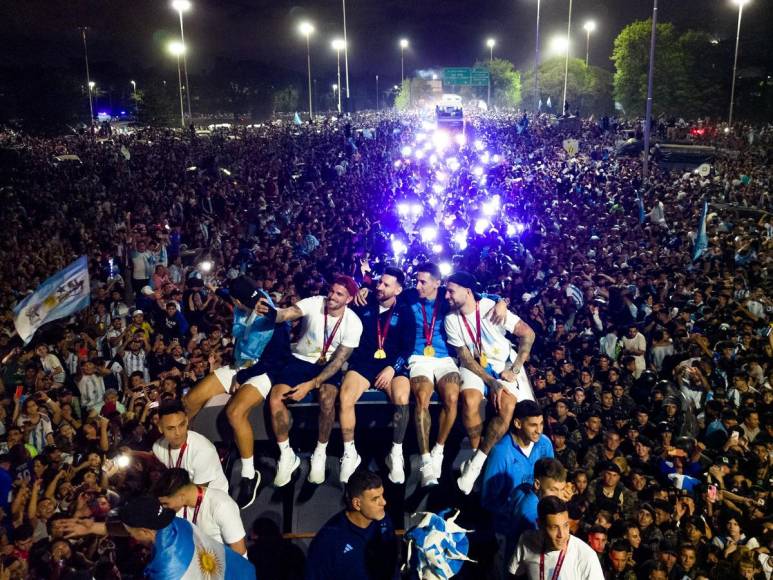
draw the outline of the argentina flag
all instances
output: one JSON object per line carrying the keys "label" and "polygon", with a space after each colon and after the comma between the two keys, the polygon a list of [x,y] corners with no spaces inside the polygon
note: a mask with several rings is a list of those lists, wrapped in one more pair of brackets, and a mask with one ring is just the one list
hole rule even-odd
{"label": "argentina flag", "polygon": [[14,310],[14,325],[19,335],[26,345],[39,327],[48,322],[69,316],[88,306],[90,302],[90,283],[86,256],[81,256],[77,260],[43,282],[34,292],[19,303]]}
{"label": "argentina flag", "polygon": [[646,214],[642,197],[640,191],[637,191],[637,195],[638,215],[639,224],[644,224]]}
{"label": "argentina flag", "polygon": [[692,257],[692,261],[697,261],[708,248],[707,227],[708,205],[708,201],[704,200],[703,208],[700,217],[693,249]]}
{"label": "argentina flag", "polygon": [[145,569],[145,577],[154,580],[254,580],[256,575],[254,566],[247,560],[228,547],[201,532],[199,528],[182,518],[175,517],[169,525],[157,531],[154,546],[153,559]]}

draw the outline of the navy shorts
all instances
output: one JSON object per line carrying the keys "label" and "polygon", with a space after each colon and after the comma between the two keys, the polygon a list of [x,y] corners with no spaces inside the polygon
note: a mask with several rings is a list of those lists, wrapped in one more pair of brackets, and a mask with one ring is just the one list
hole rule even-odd
{"label": "navy shorts", "polygon": [[[363,356],[350,360],[348,370],[355,371],[362,376],[369,382],[370,386],[373,386],[376,376],[386,367],[390,365],[383,359],[368,358]],[[407,370],[404,368],[395,373],[395,377],[402,376],[408,378]]]}
{"label": "navy shorts", "polygon": [[[319,365],[305,361],[293,356],[291,360],[282,370],[277,373],[275,384],[285,384],[294,388],[303,383],[311,380],[320,374],[324,366]],[[342,379],[342,374],[340,371],[324,382],[328,384],[339,387]]]}

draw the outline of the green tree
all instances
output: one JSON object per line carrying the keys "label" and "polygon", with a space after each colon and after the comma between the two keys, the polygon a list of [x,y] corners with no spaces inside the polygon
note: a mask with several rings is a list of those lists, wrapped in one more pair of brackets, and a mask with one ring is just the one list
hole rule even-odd
{"label": "green tree", "polygon": [[[612,73],[599,67],[585,65],[584,60],[570,57],[567,78],[567,98],[572,112],[579,110],[582,115],[601,115],[610,113],[613,107],[612,92]],[[543,110],[545,110],[547,99],[550,98],[553,112],[563,112],[562,101],[565,72],[565,58],[555,57],[540,64],[539,84]],[[524,84],[528,107],[534,109],[534,70],[530,69],[524,75]]]}
{"label": "green tree", "polygon": [[405,78],[396,93],[394,105],[395,109],[399,111],[404,111],[408,109],[410,105],[411,81],[409,78]]}
{"label": "green tree", "polygon": [[514,66],[511,62],[504,59],[495,59],[476,63],[476,67],[489,69],[491,88],[491,106],[499,108],[516,108],[520,106],[522,98],[521,91],[521,75],[519,71],[515,70]]}
{"label": "green tree", "polygon": [[137,102],[137,115],[140,123],[155,126],[180,126],[180,114],[179,95],[177,91],[177,85],[153,83],[145,86],[141,93],[140,98]]}
{"label": "green tree", "polygon": [[276,90],[273,95],[273,106],[274,112],[291,112],[296,111],[298,107],[299,97],[298,89],[294,86],[289,86]]}
{"label": "green tree", "polygon": [[[722,95],[726,93],[723,83],[724,70],[719,49],[711,43],[711,37],[704,33],[689,30],[680,35],[671,23],[662,23],[657,25],[656,38],[655,67],[653,83],[653,110],[655,114],[679,115],[690,118],[708,114],[715,114]],[[632,116],[641,116],[645,113],[651,29],[651,20],[635,22],[625,27],[615,39],[612,60],[615,66],[614,85],[615,99],[621,103],[626,113]]]}

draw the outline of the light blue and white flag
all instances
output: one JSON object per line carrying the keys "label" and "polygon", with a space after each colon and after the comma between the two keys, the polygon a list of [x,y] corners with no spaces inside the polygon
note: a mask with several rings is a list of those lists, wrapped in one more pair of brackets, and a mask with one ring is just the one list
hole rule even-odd
{"label": "light blue and white flag", "polygon": [[199,528],[182,518],[176,517],[169,525],[156,533],[154,545],[153,559],[145,569],[145,577],[151,580],[255,580],[256,574],[254,566],[247,560],[228,547],[201,532]]}
{"label": "light blue and white flag", "polygon": [[697,261],[708,248],[707,227],[708,205],[708,200],[706,199],[704,203],[698,224],[692,256],[692,261]]}
{"label": "light blue and white flag", "polygon": [[14,324],[19,335],[25,344],[29,342],[38,328],[48,322],[69,316],[88,306],[90,302],[90,283],[86,256],[80,258],[49,278],[38,287],[35,292],[23,299],[14,309]]}
{"label": "light blue and white flag", "polygon": [[295,112],[293,120],[293,123],[298,126],[302,125],[302,121],[300,115],[297,113],[299,112]]}
{"label": "light blue and white flag", "polygon": [[472,561],[467,556],[469,548],[469,541],[466,535],[468,531],[455,524],[459,511],[446,519],[449,509],[436,514],[425,512],[413,514],[410,519],[410,526],[404,537],[409,544],[407,564],[410,569],[410,577],[422,580],[444,580],[452,577],[460,571],[465,561]]}
{"label": "light blue and white flag", "polygon": [[641,194],[641,192],[637,190],[637,196],[638,214],[639,224],[643,224],[645,221],[646,212],[644,206],[643,200]]}

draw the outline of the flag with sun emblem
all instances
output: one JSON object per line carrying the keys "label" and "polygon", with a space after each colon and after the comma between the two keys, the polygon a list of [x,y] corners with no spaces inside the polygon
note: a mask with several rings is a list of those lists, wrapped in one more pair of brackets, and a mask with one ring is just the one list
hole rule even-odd
{"label": "flag with sun emblem", "polygon": [[20,302],[14,310],[14,324],[19,335],[26,345],[39,327],[48,322],[69,316],[89,305],[90,299],[90,283],[86,255],[81,257],[43,282],[35,291]]}
{"label": "flag with sun emblem", "polygon": [[184,519],[177,517],[169,525],[156,533],[153,561],[144,569],[146,577],[153,580],[255,580],[256,574],[253,565],[230,548],[203,533],[199,528]]}

